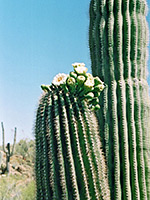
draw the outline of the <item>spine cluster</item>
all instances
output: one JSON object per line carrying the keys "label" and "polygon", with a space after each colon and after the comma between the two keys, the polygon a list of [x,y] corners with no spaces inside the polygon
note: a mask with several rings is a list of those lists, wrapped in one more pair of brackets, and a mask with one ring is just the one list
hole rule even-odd
{"label": "spine cluster", "polygon": [[148,85],[146,79],[147,46],[148,36],[147,31],[146,12],[147,6],[145,0],[95,0],[91,0],[90,9],[89,43],[92,63],[92,71],[94,76],[99,76],[101,80],[105,82],[107,86],[101,96],[102,100],[100,102],[101,108],[99,112],[100,129],[103,146],[106,156],[108,168],[109,179],[109,183],[111,190],[111,199],[136,200],[146,200],[150,199],[150,146],[147,141],[150,141],[150,101],[148,93]]}

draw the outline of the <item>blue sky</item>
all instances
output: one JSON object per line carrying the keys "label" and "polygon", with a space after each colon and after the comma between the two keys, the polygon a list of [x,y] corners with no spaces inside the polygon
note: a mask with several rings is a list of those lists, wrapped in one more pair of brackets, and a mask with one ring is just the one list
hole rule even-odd
{"label": "blue sky", "polygon": [[[40,84],[50,84],[53,78],[57,73],[62,72],[67,73],[72,70],[71,64],[75,62],[84,62],[90,69],[90,60],[88,44],[89,8],[89,4],[90,0],[43,0],[0,0],[0,122],[3,121],[6,134],[6,142],[13,142],[13,130],[16,126],[18,130],[17,135],[17,141],[23,138],[33,138],[33,133],[36,109],[38,104],[38,101],[42,92],[40,88]],[[147,18],[150,25],[150,13]],[[1,144],[1,132],[0,130],[0,146]]]}

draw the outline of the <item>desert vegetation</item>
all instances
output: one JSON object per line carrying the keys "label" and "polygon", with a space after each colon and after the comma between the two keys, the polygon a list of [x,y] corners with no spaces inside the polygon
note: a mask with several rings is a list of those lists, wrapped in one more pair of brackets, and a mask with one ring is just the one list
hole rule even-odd
{"label": "desert vegetation", "polygon": [[6,155],[2,150],[2,145],[0,148],[0,200],[31,200],[35,199],[35,186],[34,167],[35,151],[35,147],[34,140],[22,139],[16,144],[13,156],[11,157],[10,164],[10,173],[8,174],[6,170]]}

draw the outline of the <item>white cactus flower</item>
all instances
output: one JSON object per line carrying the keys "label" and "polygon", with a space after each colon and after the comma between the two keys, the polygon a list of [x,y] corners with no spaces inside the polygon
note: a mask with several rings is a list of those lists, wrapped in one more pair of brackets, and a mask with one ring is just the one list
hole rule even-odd
{"label": "white cactus flower", "polygon": [[78,67],[85,67],[85,64],[83,63],[76,63],[78,62],[74,63],[71,65],[75,68]]}
{"label": "white cactus flower", "polygon": [[86,74],[86,73],[88,69],[86,67],[82,66],[77,66],[79,67],[74,68],[75,72],[80,75]]}
{"label": "white cactus flower", "polygon": [[89,80],[86,80],[84,84],[84,86],[89,87],[91,87],[91,89],[94,85],[93,81]]}
{"label": "white cactus flower", "polygon": [[86,73],[87,79],[87,81],[90,81],[94,86],[94,78],[92,74],[88,73]]}
{"label": "white cactus flower", "polygon": [[53,80],[52,83],[57,86],[61,85],[65,83],[68,76],[69,75],[62,73],[60,73],[56,75]]}

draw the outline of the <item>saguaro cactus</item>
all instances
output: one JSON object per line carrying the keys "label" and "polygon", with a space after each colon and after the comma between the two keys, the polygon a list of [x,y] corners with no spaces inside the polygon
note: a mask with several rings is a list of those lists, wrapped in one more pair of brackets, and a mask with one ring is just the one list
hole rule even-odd
{"label": "saguaro cactus", "polygon": [[16,129],[15,127],[14,136],[14,140],[12,148],[12,150],[10,150],[10,143],[7,143],[6,149],[5,146],[5,134],[4,129],[3,122],[1,122],[2,129],[2,133],[3,145],[2,145],[4,153],[6,154],[6,170],[9,175],[10,169],[10,157],[13,156],[15,146],[16,140],[17,127]]}
{"label": "saguaro cactus", "polygon": [[91,0],[90,7],[90,16],[89,39],[90,52],[92,64],[92,69],[93,75],[99,76],[101,80],[105,82],[107,86],[101,96],[101,100],[100,102],[101,108],[99,112],[100,122],[100,129],[103,147],[106,157],[108,167],[109,181],[111,192],[111,199],[119,200],[121,199],[125,200],[134,199],[143,200],[150,199],[150,114],[150,101],[148,93],[148,85],[146,79],[147,45],[148,38],[147,33],[146,11],[147,7],[145,0]]}
{"label": "saguaro cactus", "polygon": [[94,112],[91,111],[92,108],[96,109],[95,105],[97,92],[100,92],[103,87],[102,82],[97,78],[94,79],[90,74],[86,73],[86,68],[79,64],[74,64],[75,70],[68,77],[64,74],[59,74],[55,77],[52,85],[48,86],[42,85],[42,88],[45,92],[41,98],[37,112],[35,129],[36,147],[36,163],[35,167],[36,171],[37,200],[46,199],[44,200],[54,199],[69,200],[74,199],[78,200],[82,199],[86,200],[93,199],[110,199],[110,194],[106,172],[105,160],[101,149],[101,145],[98,132],[97,123]]}

